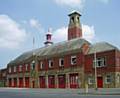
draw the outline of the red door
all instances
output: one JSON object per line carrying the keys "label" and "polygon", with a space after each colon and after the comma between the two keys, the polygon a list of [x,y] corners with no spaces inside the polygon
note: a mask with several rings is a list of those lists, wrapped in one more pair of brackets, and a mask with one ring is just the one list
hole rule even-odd
{"label": "red door", "polygon": [[23,87],[23,78],[19,78],[19,87]]}
{"label": "red door", "polygon": [[103,88],[103,78],[101,77],[97,77],[97,87],[99,88]]}
{"label": "red door", "polygon": [[10,77],[9,82],[9,87],[12,87],[12,81]]}
{"label": "red door", "polygon": [[29,88],[29,77],[25,77],[25,87],[28,88]]}
{"label": "red door", "polygon": [[51,76],[48,76],[48,84],[49,88],[55,88],[55,78],[52,74]]}
{"label": "red door", "polygon": [[58,87],[61,88],[65,88],[67,86],[65,85],[66,83],[65,75],[58,75]]}
{"label": "red door", "polygon": [[79,84],[78,86],[78,74],[74,73],[72,74],[70,74],[70,88],[78,88]]}
{"label": "red door", "polygon": [[45,82],[45,76],[40,76],[39,79],[40,88],[45,88],[46,87]]}
{"label": "red door", "polygon": [[14,87],[17,87],[17,78],[14,78]]}

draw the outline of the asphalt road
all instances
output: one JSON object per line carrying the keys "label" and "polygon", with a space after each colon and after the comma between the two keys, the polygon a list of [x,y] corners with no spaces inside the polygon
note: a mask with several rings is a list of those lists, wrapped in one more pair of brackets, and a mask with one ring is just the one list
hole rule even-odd
{"label": "asphalt road", "polygon": [[87,97],[92,98],[108,98],[106,97],[113,98],[120,98],[120,95],[116,94],[118,95],[112,95],[106,94],[108,95],[100,94],[96,94],[92,93],[88,94],[81,93],[81,92],[80,90],[76,90],[72,89],[74,90],[66,89],[27,89],[11,88],[0,88],[0,98],[89,98]]}

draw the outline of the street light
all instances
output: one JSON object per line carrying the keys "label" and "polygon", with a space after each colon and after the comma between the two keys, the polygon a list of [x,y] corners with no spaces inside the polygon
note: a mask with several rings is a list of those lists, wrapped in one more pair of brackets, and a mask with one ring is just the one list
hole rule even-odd
{"label": "street light", "polygon": [[98,89],[97,84],[97,65],[96,54],[96,50],[94,50],[94,61],[95,73],[95,90],[97,90]]}

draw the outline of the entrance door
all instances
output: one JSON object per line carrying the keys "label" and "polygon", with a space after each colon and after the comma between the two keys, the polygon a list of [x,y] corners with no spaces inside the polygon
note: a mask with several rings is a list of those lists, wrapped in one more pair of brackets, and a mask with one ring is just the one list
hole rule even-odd
{"label": "entrance door", "polygon": [[65,85],[66,83],[65,75],[58,75],[58,80],[59,86],[58,84],[59,88],[65,88],[67,86]]}
{"label": "entrance door", "polygon": [[48,82],[49,88],[55,88],[55,78],[52,74],[51,76],[48,76]]}
{"label": "entrance door", "polygon": [[45,76],[40,76],[39,79],[40,88],[45,88],[46,87],[45,82]]}
{"label": "entrance door", "polygon": [[97,77],[97,87],[99,88],[103,88],[103,78],[101,77]]}

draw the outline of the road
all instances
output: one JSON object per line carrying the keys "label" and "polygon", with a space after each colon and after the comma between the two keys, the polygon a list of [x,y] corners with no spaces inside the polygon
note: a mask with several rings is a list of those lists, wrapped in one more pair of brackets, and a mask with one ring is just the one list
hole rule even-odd
{"label": "road", "polygon": [[92,98],[108,98],[106,97],[113,98],[120,98],[120,95],[118,94],[113,94],[115,95],[111,94],[99,94],[91,93],[87,94],[81,93],[81,90],[69,89],[28,89],[20,88],[22,89],[16,88],[0,88],[0,98],[89,98],[87,97]]}

